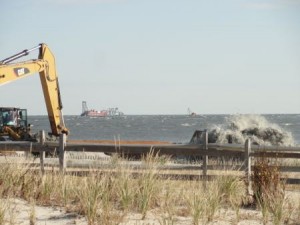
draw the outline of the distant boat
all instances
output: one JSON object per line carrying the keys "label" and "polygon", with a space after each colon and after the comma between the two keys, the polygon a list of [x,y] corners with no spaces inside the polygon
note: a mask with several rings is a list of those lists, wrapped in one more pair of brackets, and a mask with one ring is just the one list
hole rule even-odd
{"label": "distant boat", "polygon": [[82,104],[82,111],[81,116],[96,117],[111,117],[120,116],[124,115],[124,113],[119,111],[118,108],[112,108],[101,110],[94,110],[96,109],[89,110],[87,106],[87,102],[85,101],[83,101]]}
{"label": "distant boat", "polygon": [[188,115],[191,116],[195,116],[198,115],[189,108],[188,109]]}

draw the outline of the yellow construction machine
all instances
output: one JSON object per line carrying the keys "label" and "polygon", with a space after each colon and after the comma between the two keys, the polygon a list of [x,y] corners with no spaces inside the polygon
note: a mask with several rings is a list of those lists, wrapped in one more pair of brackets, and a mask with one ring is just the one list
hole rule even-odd
{"label": "yellow construction machine", "polygon": [[[35,47],[28,50],[27,49],[20,52],[1,61],[0,62],[0,86],[7,83],[38,73],[39,73],[42,87],[47,110],[51,129],[50,135],[58,136],[63,133],[68,134],[68,130],[65,126],[62,111],[62,105],[58,80],[56,69],[54,56],[46,44],[42,43]],[[17,141],[21,140],[32,141],[34,139],[30,133],[30,127],[27,122],[27,113],[26,109],[22,109],[11,107],[0,107],[0,140],[4,140],[8,139]],[[39,51],[38,58],[25,61],[17,62],[15,60],[27,55],[31,52],[38,49]]]}

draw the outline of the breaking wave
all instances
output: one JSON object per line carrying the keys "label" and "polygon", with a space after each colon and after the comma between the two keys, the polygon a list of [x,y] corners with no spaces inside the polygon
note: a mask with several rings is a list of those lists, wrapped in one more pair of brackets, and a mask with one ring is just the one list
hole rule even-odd
{"label": "breaking wave", "polygon": [[293,138],[291,133],[286,131],[278,125],[271,123],[264,117],[260,115],[234,115],[227,118],[225,125],[219,126],[214,126],[210,132],[209,131],[208,138],[210,143],[230,143],[243,144],[247,138],[251,138],[252,143],[260,145],[266,145],[289,146],[294,146],[295,144],[294,138]]}

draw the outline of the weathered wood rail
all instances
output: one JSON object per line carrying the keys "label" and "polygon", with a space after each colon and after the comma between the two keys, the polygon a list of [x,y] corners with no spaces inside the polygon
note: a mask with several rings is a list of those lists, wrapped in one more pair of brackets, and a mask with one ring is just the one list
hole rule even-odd
{"label": "weathered wood rail", "polygon": [[[202,163],[201,168],[203,172],[202,176],[206,177],[208,169],[210,169],[209,162],[209,157],[219,157],[238,158],[243,160],[243,169],[250,184],[251,180],[251,174],[252,164],[251,159],[257,157],[282,158],[300,159],[300,147],[265,146],[253,145],[249,139],[245,143],[244,145],[238,144],[222,144],[208,143],[208,135],[205,130],[202,134],[188,144],[163,144],[159,145],[139,144],[102,144],[82,142],[72,143],[66,142],[65,135],[61,135],[59,142],[46,142],[44,132],[40,132],[40,140],[38,143],[26,142],[0,142],[0,151],[13,151],[36,152],[40,152],[40,161],[41,171],[44,173],[45,152],[50,152],[57,151],[59,156],[59,167],[61,172],[66,172],[66,167],[65,152],[69,151],[76,152],[92,152],[115,153],[120,153],[132,155],[140,155],[149,153],[150,151],[164,155],[183,156],[200,156],[202,159]],[[300,167],[294,166],[292,167],[281,167],[282,171],[300,172]]]}

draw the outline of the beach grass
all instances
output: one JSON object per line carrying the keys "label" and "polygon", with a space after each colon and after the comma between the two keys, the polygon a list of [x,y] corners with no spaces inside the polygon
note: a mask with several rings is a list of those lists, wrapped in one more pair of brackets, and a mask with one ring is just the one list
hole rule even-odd
{"label": "beach grass", "polygon": [[[102,224],[127,224],[133,214],[139,216],[139,220],[143,221],[150,215],[155,215],[157,224],[178,224],[178,219],[184,217],[192,224],[208,224],[220,218],[220,211],[233,211],[235,216],[231,221],[234,225],[239,223],[241,216],[241,210],[252,203],[248,202],[247,189],[243,177],[235,176],[224,171],[220,171],[220,175],[210,181],[173,179],[163,178],[160,166],[168,163],[168,158],[159,156],[151,151],[141,159],[143,167],[138,173],[132,173],[132,168],[123,159],[116,155],[112,156],[113,171],[103,171],[91,168],[83,177],[76,174],[62,174],[58,171],[53,169],[48,170],[42,175],[38,169],[27,163],[6,162],[1,164],[0,171],[0,224],[7,224],[9,220],[9,208],[6,199],[11,198],[19,198],[27,200],[30,206],[29,224],[36,224],[36,214],[35,209],[36,205],[63,207],[68,212],[72,212],[84,216],[89,225]],[[255,194],[256,204],[251,204],[261,213],[261,218],[264,224],[273,223],[271,224],[293,223],[299,216],[300,204],[291,204],[290,200],[285,194],[285,184],[280,181],[279,172],[276,168],[263,161],[256,161],[253,177],[253,187]]]}

